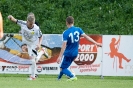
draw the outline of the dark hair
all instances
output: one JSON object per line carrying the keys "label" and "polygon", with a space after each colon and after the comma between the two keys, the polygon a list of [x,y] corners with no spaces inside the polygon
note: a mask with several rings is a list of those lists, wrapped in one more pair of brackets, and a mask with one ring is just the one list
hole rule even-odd
{"label": "dark hair", "polygon": [[23,46],[27,46],[27,44],[22,44],[21,47],[22,49]]}
{"label": "dark hair", "polygon": [[72,16],[68,16],[66,19],[66,22],[69,24],[73,24],[74,22],[74,18]]}

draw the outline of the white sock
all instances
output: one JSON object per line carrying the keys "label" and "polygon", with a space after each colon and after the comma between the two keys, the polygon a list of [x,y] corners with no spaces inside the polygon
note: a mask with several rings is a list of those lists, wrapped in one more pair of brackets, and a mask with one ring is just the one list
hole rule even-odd
{"label": "white sock", "polygon": [[35,59],[33,57],[32,61],[31,70],[31,74],[34,79],[35,77],[36,65]]}
{"label": "white sock", "polygon": [[44,51],[40,51],[37,56],[36,58],[36,62],[38,62],[41,57],[44,53]]}

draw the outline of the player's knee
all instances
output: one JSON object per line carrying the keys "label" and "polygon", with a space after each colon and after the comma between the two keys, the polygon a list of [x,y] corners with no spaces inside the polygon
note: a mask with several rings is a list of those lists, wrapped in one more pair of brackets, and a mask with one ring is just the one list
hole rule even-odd
{"label": "player's knee", "polygon": [[35,64],[37,62],[33,59],[31,60],[32,64]]}

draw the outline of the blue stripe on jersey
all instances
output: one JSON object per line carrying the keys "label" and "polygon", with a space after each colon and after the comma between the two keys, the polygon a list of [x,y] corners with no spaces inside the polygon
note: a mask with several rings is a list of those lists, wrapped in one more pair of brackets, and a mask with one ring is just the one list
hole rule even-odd
{"label": "blue stripe on jersey", "polygon": [[73,26],[69,28],[63,32],[63,41],[67,41],[66,50],[65,48],[64,55],[67,56],[71,56],[69,57],[73,56],[77,56],[78,55],[78,51],[80,36],[85,33],[83,31],[82,29],[78,27]]}

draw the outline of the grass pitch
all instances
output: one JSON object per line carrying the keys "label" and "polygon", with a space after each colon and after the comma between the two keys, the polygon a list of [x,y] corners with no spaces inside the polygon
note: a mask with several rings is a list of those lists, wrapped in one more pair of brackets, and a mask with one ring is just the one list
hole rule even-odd
{"label": "grass pitch", "polygon": [[104,77],[104,79],[102,79],[98,76],[78,76],[77,75],[78,79],[77,81],[67,82],[67,79],[64,75],[63,78],[59,81],[57,81],[57,75],[39,75],[39,79],[38,77],[37,79],[32,81],[28,80],[27,81],[27,77],[28,75],[12,74],[0,74],[0,88],[133,88],[133,77]]}

